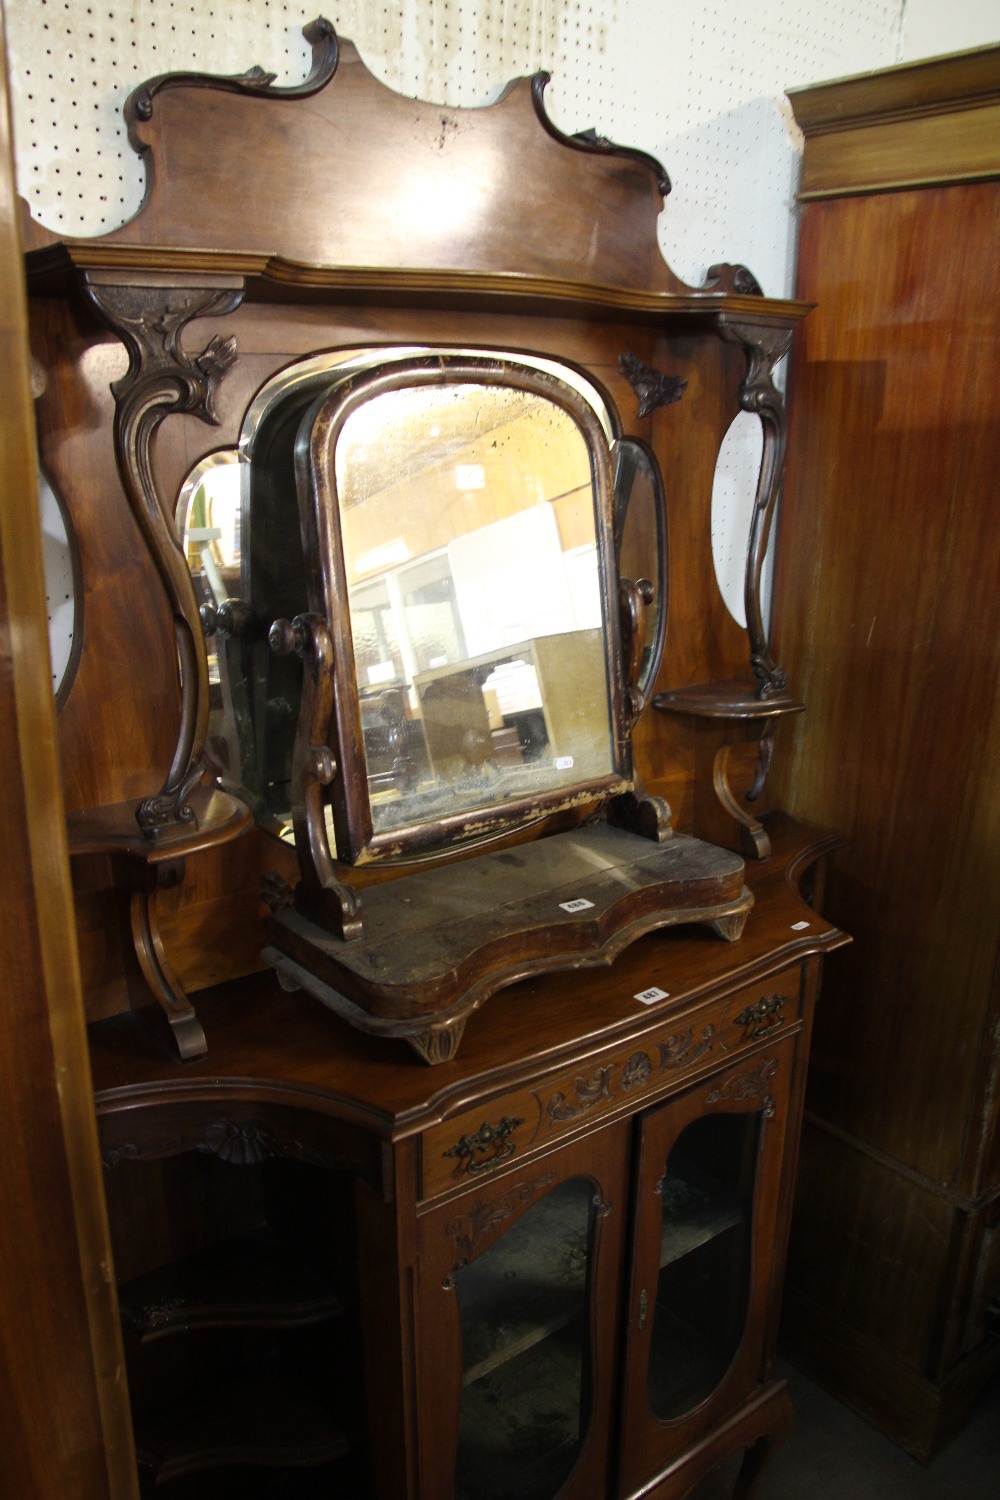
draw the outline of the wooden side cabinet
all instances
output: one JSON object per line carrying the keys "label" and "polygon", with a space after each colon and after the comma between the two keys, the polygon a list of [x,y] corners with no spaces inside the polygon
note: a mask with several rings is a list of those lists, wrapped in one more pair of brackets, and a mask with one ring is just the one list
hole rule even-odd
{"label": "wooden side cabinet", "polygon": [[928,1460],[958,1430],[982,1384],[1000,1367],[1000,1344],[988,1310],[1000,1300],[1000,1116],[997,1081],[1000,788],[1000,657],[996,619],[1000,572],[995,496],[1000,459],[995,264],[1000,222],[1000,49],[993,47],[797,92],[792,101],[805,135],[798,293],[818,305],[800,332],[791,382],[789,455],[775,591],[778,647],[810,709],[776,770],[782,804],[843,834],[826,889],[829,910],[856,938],[850,952],[831,966],[811,1064],[799,1193],[791,1243],[785,1329],[795,1360],[917,1456]]}
{"label": "wooden side cabinet", "polygon": [[828,842],[773,819],[774,854],[751,871],[756,917],[738,946],[699,932],[650,934],[609,968],[522,982],[478,1018],[461,1058],[437,1071],[415,1067],[403,1051],[339,1028],[331,1049],[326,1011],[260,975],[203,998],[214,1061],[177,1073],[129,1017],[93,1028],[95,1078],[138,1449],[147,1490],[178,1500],[224,1496],[337,1494],[383,1500],[626,1500],[640,1494],[678,1500],[723,1460],[741,1470],[734,1495],[745,1496],[790,1419],[790,1402],[771,1365],[809,1039],[822,954],[844,940],[799,894],[798,879]]}

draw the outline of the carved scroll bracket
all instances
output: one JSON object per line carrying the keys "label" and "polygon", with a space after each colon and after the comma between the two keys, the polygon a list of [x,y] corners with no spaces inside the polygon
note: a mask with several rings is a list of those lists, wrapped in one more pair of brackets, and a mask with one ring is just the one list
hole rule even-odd
{"label": "carved scroll bracket", "polygon": [[173,889],[183,881],[185,863],[182,858],[153,864],[125,859],[125,881],[130,887],[128,899],[128,925],[131,942],[125,945],[127,986],[132,1009],[167,1049],[181,1061],[189,1061],[207,1052],[205,1035],[192,1004],[168,961],[160,933],[159,918],[159,897],[162,892]]}
{"label": "carved scroll bracket", "polygon": [[312,55],[309,76],[297,85],[274,87],[276,75],[256,65],[239,75],[215,75],[192,72],[175,72],[156,76],[140,85],[126,102],[125,115],[131,142],[136,150],[143,151],[144,145],[138,125],[153,118],[155,96],[169,89],[196,88],[288,99],[307,97],[317,92],[332,78],[338,64],[339,48],[333,25],[325,17],[319,17],[302,28],[302,34],[311,47]]}
{"label": "carved scroll bracket", "polygon": [[125,344],[130,359],[127,373],[111,387],[116,401],[114,436],[117,465],[128,500],[159,573],[174,618],[181,694],[181,721],[172,764],[160,793],[141,802],[135,814],[143,835],[154,841],[163,830],[195,821],[188,796],[201,775],[208,716],[207,666],[196,594],[176,529],[171,500],[159,491],[153,464],[153,444],[159,424],[171,413],[195,414],[207,423],[217,424],[214,401],[217,385],[236,357],[236,339],[215,336],[201,352],[190,356],[180,345],[185,325],[197,318],[228,314],[240,305],[243,295],[243,279],[228,277],[157,277],[90,271],[82,277],[87,294],[103,319]]}
{"label": "carved scroll bracket", "polygon": [[741,408],[760,417],[763,430],[763,450],[748,543],[744,593],[751,666],[757,682],[757,696],[763,700],[783,693],[787,686],[787,674],[773,659],[766,636],[761,601],[761,574],[779,489],[786,441],[785,402],[772,377],[775,366],[788,352],[792,337],[792,328],[768,321],[719,313],[715,324],[723,340],[741,345],[747,356],[747,370],[740,389]]}

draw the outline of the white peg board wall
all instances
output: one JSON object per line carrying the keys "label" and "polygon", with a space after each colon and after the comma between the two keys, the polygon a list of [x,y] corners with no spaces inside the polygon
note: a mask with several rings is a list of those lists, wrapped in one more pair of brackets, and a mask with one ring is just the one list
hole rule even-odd
{"label": "white peg board wall", "polygon": [[[477,107],[494,99],[509,79],[545,67],[552,75],[547,104],[558,126],[570,132],[592,126],[620,143],[640,147],[661,158],[675,185],[662,220],[661,243],[672,268],[687,281],[701,281],[708,264],[721,259],[746,262],[772,296],[790,291],[793,198],[798,147],[784,88],[894,62],[903,0],[652,0],[344,0],[326,7],[339,33],[353,39],[372,72],[397,91],[445,104]],[[41,223],[71,233],[101,234],[133,215],[142,197],[142,172],[121,124],[121,105],[135,84],[157,73],[182,69],[237,73],[258,62],[286,84],[305,76],[309,55],[300,30],[322,4],[292,0],[5,0],[20,188]]]}
{"label": "white peg board wall", "polygon": [[[396,91],[452,106],[480,106],[493,100],[511,78],[543,68],[553,74],[546,101],[554,122],[567,133],[592,127],[619,143],[642,148],[662,160],[675,186],[660,222],[661,246],[672,269],[686,281],[698,283],[715,260],[747,263],[769,295],[789,295],[793,283],[794,205],[799,143],[784,88],[891,64],[897,58],[903,0],[590,0],[343,0],[324,9],[340,34],[352,39],[372,72]],[[256,63],[277,74],[279,83],[299,81],[309,68],[309,51],[300,33],[323,1],[283,0],[5,0],[19,186],[37,219],[55,231],[91,235],[109,231],[136,213],[143,193],[143,171],[127,140],[120,112],[128,92],[144,78],[176,69],[239,73]],[[753,496],[753,445],[733,443],[725,482],[713,508],[717,572],[727,605],[742,619],[742,556]]]}

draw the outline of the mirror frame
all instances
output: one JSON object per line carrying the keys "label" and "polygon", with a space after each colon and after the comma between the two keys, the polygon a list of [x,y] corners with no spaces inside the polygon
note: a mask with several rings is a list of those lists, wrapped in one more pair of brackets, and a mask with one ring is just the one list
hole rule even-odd
{"label": "mirror frame", "polygon": [[[310,616],[273,626],[272,642],[277,650],[295,649],[310,658],[302,700],[293,769],[292,797],[296,847],[315,851],[323,867],[331,857],[349,865],[437,850],[525,827],[558,810],[600,803],[632,788],[629,699],[619,620],[614,490],[607,428],[586,398],[570,384],[515,357],[439,353],[403,360],[389,358],[363,373],[349,375],[329,387],[302,420],[296,458]],[[383,833],[373,830],[335,472],[336,443],[347,419],[369,400],[398,389],[471,383],[515,388],[549,400],[569,415],[583,436],[590,457],[609,716],[609,773],[536,795],[478,806]],[[330,850],[324,810],[328,785],[337,853]]]}

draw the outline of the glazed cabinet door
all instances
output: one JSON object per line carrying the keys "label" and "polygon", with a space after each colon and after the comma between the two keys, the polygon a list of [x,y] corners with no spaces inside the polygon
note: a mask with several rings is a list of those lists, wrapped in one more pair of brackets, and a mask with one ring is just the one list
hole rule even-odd
{"label": "glazed cabinet door", "polygon": [[761,1381],[771,1312],[776,1242],[784,1162],[795,1039],[790,1038],[730,1067],[646,1114],[639,1123],[635,1233],[626,1337],[619,1495],[630,1495],[676,1460],[710,1428],[732,1413]]}
{"label": "glazed cabinet door", "polygon": [[575,1144],[523,1164],[517,1172],[482,1176],[467,1192],[426,1213],[420,1221],[417,1302],[417,1390],[422,1500],[588,1500],[608,1494],[610,1434],[615,1392],[616,1331],[626,1206],[628,1125],[622,1122],[595,1132]]}

